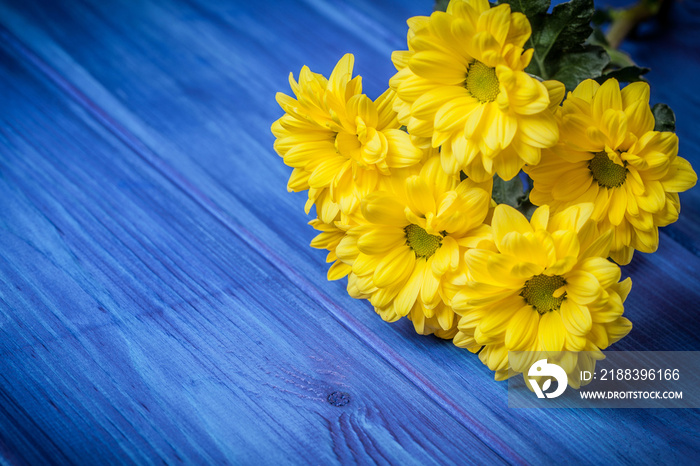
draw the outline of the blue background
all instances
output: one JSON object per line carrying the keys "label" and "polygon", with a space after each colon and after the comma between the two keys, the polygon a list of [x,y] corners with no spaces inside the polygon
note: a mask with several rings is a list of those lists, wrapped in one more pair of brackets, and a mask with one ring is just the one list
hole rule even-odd
{"label": "blue background", "polygon": [[[505,383],[497,383],[475,356],[439,339],[415,335],[409,322],[384,324],[367,302],[349,299],[343,282],[326,282],[325,253],[307,246],[315,234],[302,210],[306,195],[285,192],[290,170],[273,151],[270,124],[282,114],[273,97],[277,91],[290,92],[286,78],[305,64],[327,76],[343,53],[354,52],[367,95],[378,97],[394,72],[389,53],[405,48],[406,18],[432,11],[431,1],[311,0],[266,3],[206,0],[92,0],[70,1],[5,0],[0,3],[0,458],[11,463],[73,462],[260,463],[560,463],[685,463],[699,453],[697,410],[509,410]],[[624,312],[635,328],[614,350],[700,350],[699,189],[682,194],[681,220],[662,230],[659,252],[637,256],[623,271],[635,281]],[[682,156],[700,168],[700,99],[696,90],[700,67],[700,4],[689,0],[674,5],[670,25],[646,27],[641,36],[623,44],[639,64],[651,67],[652,103],[666,102],[676,111]],[[327,402],[329,394],[343,392],[342,407]]]}

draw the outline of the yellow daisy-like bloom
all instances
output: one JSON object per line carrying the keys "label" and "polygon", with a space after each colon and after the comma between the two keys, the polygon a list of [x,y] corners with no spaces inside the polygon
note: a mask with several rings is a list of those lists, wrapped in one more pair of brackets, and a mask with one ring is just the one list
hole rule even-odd
{"label": "yellow daisy-like bloom", "polygon": [[392,109],[393,91],[388,90],[374,101],[362,93],[361,77],[352,78],[354,58],[352,54],[347,54],[338,63],[328,79],[303,67],[297,83],[290,73],[289,82],[296,99],[279,92],[276,100],[286,113],[272,125],[272,132],[277,138],[274,147],[286,164],[294,168],[288,183],[289,191],[309,190],[309,201],[306,207],[307,212],[315,202],[322,212],[322,221],[332,223],[338,208],[345,215],[353,214],[364,196],[376,190],[381,177],[390,175],[391,169],[410,166],[420,162],[423,152],[412,144],[407,133],[401,130],[395,113]]}
{"label": "yellow daisy-like bloom", "polygon": [[336,248],[337,258],[353,267],[347,291],[355,298],[368,298],[384,320],[393,321],[407,315],[412,320],[418,333],[435,333],[439,336],[450,337],[454,334],[454,314],[446,297],[444,286],[463,273],[462,261],[463,253],[469,248],[483,246],[491,241],[491,228],[483,223],[490,205],[489,182],[480,187],[471,180],[460,181],[446,174],[441,168],[439,157],[433,157],[425,163],[419,174],[395,181],[391,189],[370,194],[363,200],[361,210],[366,223],[352,227]]}
{"label": "yellow daisy-like bloom", "polygon": [[537,208],[530,222],[520,213],[506,204],[496,207],[492,221],[493,234],[496,250],[471,249],[466,252],[465,258],[471,279],[452,301],[454,311],[461,315],[454,343],[473,352],[481,350],[479,357],[496,375],[497,380],[505,379],[524,366],[509,363],[508,351],[597,351],[607,347],[627,334],[632,324],[623,316],[624,303],[631,286],[630,278],[620,282],[620,267],[607,260],[612,233],[598,234],[595,223],[590,218],[594,210],[591,203],[573,206],[551,217],[547,206]]}
{"label": "yellow daisy-like bloom", "polygon": [[633,83],[620,90],[619,83],[613,78],[601,85],[591,80],[583,81],[564,101],[560,114],[561,124],[559,144],[550,150],[543,151],[541,164],[524,168],[535,183],[529,199],[536,205],[549,205],[554,213],[579,202],[592,202],[595,206],[592,216],[601,231],[613,230],[611,256],[619,265],[630,263],[634,249],[647,253],[654,252],[658,246],[658,228],[677,221],[680,208],[679,193],[695,185],[698,178],[688,161],[678,156],[678,138],[674,133],[653,131],[655,121],[649,106],[649,87],[647,83]]}
{"label": "yellow daisy-like bloom", "polygon": [[451,0],[446,12],[435,12],[429,17],[414,17],[409,20],[408,51],[395,51],[391,57],[398,71],[389,84],[397,93],[394,108],[412,136],[429,138],[434,148],[440,146],[444,171],[454,175],[461,170],[477,182],[485,181],[495,173],[507,181],[515,176],[525,163],[538,164],[542,148],[554,146],[558,138],[558,130],[552,108],[558,105],[564,95],[564,85],[555,81],[540,82],[523,71],[532,58],[533,49],[522,49],[531,34],[530,24],[522,13],[511,13],[509,5],[503,4],[491,9],[487,0]]}

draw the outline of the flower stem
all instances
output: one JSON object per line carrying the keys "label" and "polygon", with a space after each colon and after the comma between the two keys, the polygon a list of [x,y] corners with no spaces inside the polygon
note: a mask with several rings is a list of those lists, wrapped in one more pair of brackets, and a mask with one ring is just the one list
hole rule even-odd
{"label": "flower stem", "polygon": [[639,24],[657,15],[665,4],[669,5],[672,0],[640,0],[638,3],[628,8],[616,10],[612,13],[613,21],[611,26],[606,35],[606,38],[611,48],[617,49],[626,36]]}

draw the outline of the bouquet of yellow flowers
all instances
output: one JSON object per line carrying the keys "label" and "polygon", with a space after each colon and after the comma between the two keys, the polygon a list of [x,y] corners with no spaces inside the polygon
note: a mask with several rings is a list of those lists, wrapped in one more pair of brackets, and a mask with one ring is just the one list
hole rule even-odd
{"label": "bouquet of yellow flowers", "polygon": [[[327,78],[303,67],[296,81],[290,74],[293,97],[278,92],[277,99],[285,114],[272,124],[276,151],[293,170],[288,183],[289,191],[308,191],[307,215],[315,205],[316,218],[309,223],[320,232],[310,246],[328,250],[329,280],[347,278],[347,291],[353,298],[368,299],[381,318],[392,323],[406,316],[419,334],[434,334],[476,353],[500,381],[523,371],[523,363],[508,352],[600,352],[629,333],[632,323],[622,315],[632,279],[621,280],[620,266],[630,263],[635,249],[648,254],[658,249],[658,228],[676,221],[680,210],[679,193],[691,188],[698,178],[689,163],[678,155],[678,139],[673,130],[673,114],[666,105],[649,106],[650,88],[640,77],[646,70],[633,66],[614,67],[606,44],[591,40],[592,0],[577,0],[559,5],[548,14],[549,2],[541,0],[503,1],[492,7],[487,0],[451,0],[445,10],[408,20],[408,50],[394,52],[391,57],[397,70],[386,92],[374,100],[362,93],[361,77],[353,77],[353,55],[344,55]],[[527,176],[531,184],[528,201],[520,181]]]}

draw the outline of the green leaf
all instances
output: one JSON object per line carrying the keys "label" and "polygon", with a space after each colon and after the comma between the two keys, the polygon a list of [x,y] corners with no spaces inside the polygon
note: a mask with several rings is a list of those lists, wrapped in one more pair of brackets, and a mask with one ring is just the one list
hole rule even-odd
{"label": "green leaf", "polygon": [[590,23],[594,11],[593,0],[573,0],[554,7],[551,14],[539,14],[529,17],[533,32],[527,44],[535,49],[532,61],[526,71],[546,79],[552,78],[561,68],[560,59],[569,53],[581,51],[582,45],[591,34],[592,30]]}
{"label": "green leaf", "polygon": [[626,82],[630,83],[645,80],[641,77],[651,70],[648,68],[633,66],[627,66],[616,70],[610,71],[595,79],[601,84],[608,79],[613,78],[617,79],[620,82]]}
{"label": "green leaf", "polygon": [[449,3],[450,0],[435,0],[433,11],[440,11],[445,12]]}
{"label": "green leaf", "polygon": [[[610,56],[611,60],[610,66],[617,68],[622,68],[630,66],[636,67],[636,64],[626,52],[620,51],[608,46],[604,46],[604,47]],[[640,68],[641,69],[647,69],[645,68]]]}
{"label": "green leaf", "polygon": [[509,205],[524,214],[529,220],[537,207],[529,201],[529,195],[532,185],[532,180],[528,177],[528,185],[526,189],[523,185],[522,180],[519,175],[508,181],[504,181],[497,174],[493,178],[493,185],[492,198],[496,203]]}
{"label": "green leaf", "polygon": [[522,182],[519,176],[516,176],[512,179],[508,181],[504,181],[496,174],[493,179],[493,185],[492,198],[499,204],[506,204],[515,208],[518,208],[527,197],[524,192]]}
{"label": "green leaf", "polygon": [[607,79],[614,78],[621,82],[635,82],[644,80],[642,76],[649,72],[649,68],[642,67],[638,66],[627,53],[613,48],[609,44],[602,30],[597,26],[588,40],[590,44],[602,46],[608,54],[610,58],[610,63],[603,71],[603,75],[595,79],[600,83],[606,81]]}
{"label": "green leaf", "polygon": [[588,42],[596,45],[600,45],[604,47],[610,46],[609,45],[606,38],[604,33],[600,27],[594,27],[592,35],[588,37]]}
{"label": "green leaf", "polygon": [[655,124],[654,131],[664,131],[675,132],[675,115],[672,109],[668,105],[661,103],[657,103],[652,108],[652,112],[655,119]]}
{"label": "green leaf", "polygon": [[597,26],[603,25],[612,21],[611,13],[611,9],[596,9],[592,17],[592,23]]}
{"label": "green leaf", "polygon": [[511,11],[525,14],[529,18],[537,16],[535,15],[545,14],[549,8],[550,4],[550,0],[503,0],[499,2],[499,4],[508,3],[511,7]]}
{"label": "green leaf", "polygon": [[587,41],[589,44],[602,46],[610,56],[610,66],[615,68],[613,69],[622,68],[628,66],[636,66],[636,64],[627,53],[613,48],[610,46],[604,33],[600,27],[595,27],[592,34]]}
{"label": "green leaf", "polygon": [[538,207],[533,204],[527,199],[519,206],[518,210],[524,214],[527,219],[530,220],[534,212]]}
{"label": "green leaf", "polygon": [[555,6],[550,14],[546,13],[549,6],[549,0],[502,0],[502,3],[510,4],[512,10],[525,13],[531,24],[533,33],[525,46],[534,48],[533,58],[525,71],[545,79],[556,79],[562,81],[568,90],[573,90],[583,79],[599,77],[611,59],[602,47],[585,43],[594,31],[590,24],[594,11],[593,0],[575,0]]}
{"label": "green leaf", "polygon": [[602,47],[591,45],[587,45],[582,51],[567,53],[558,60],[558,69],[552,78],[561,81],[565,86],[567,91],[571,91],[582,81],[589,78],[596,78],[600,76],[605,68],[610,62],[610,58]]}

